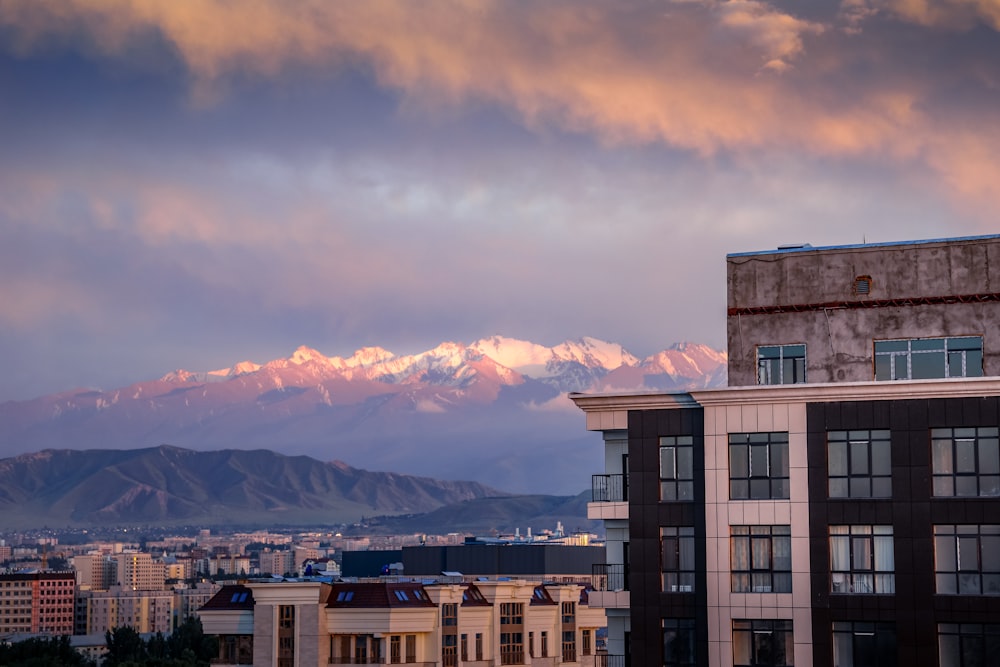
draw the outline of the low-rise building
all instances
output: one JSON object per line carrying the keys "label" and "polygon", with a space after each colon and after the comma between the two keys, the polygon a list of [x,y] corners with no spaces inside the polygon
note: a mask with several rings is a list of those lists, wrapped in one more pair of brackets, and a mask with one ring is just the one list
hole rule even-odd
{"label": "low-rise building", "polygon": [[70,572],[33,571],[0,575],[0,635],[20,633],[37,633],[57,635],[73,633],[73,611],[75,584],[74,574]]}

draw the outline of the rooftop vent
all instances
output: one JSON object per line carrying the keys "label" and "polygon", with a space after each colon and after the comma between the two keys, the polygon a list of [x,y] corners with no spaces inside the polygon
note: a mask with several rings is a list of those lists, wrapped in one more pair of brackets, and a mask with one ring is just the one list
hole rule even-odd
{"label": "rooftop vent", "polygon": [[858,276],[854,279],[853,292],[856,295],[866,295],[870,294],[872,286],[872,278],[868,275],[861,275],[863,276]]}

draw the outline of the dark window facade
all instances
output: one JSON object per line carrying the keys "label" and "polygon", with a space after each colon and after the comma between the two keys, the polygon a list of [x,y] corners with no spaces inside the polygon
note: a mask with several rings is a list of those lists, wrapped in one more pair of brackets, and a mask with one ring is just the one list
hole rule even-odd
{"label": "dark window facade", "polygon": [[663,650],[663,667],[696,667],[696,650],[695,623],[694,619],[683,619],[667,618],[662,620]]}
{"label": "dark window facade", "polygon": [[832,431],[827,434],[828,452],[828,490],[830,498],[888,498],[892,496],[891,459],[891,443],[889,430],[852,430],[850,431]]}
{"label": "dark window facade", "polygon": [[938,649],[939,667],[962,667],[995,665],[1000,653],[1000,624],[956,623],[939,623],[938,628]]}
{"label": "dark window facade", "polygon": [[693,438],[689,436],[666,436],[660,438],[659,458],[660,472],[660,501],[690,501],[694,500],[693,463]]}
{"label": "dark window facade", "polygon": [[793,625],[791,620],[733,620],[733,667],[792,667],[794,663]]}
{"label": "dark window facade", "polygon": [[772,385],[804,383],[806,379],[806,346],[802,344],[786,345],[757,346],[757,380],[759,385]]}
{"label": "dark window facade", "polygon": [[661,552],[662,590],[669,593],[684,592],[693,592],[695,588],[696,563],[695,558],[695,532],[693,527],[666,526],[660,528]]}
{"label": "dark window facade", "polygon": [[1000,440],[997,427],[981,427],[977,428],[935,428],[931,430],[933,495],[937,497],[1000,497]]}
{"label": "dark window facade", "polygon": [[896,637],[894,624],[879,622],[837,621],[833,623],[833,667],[894,667],[897,663]]}
{"label": "dark window facade", "polygon": [[784,525],[772,526],[731,526],[731,570],[732,592],[743,593],[791,593],[792,582],[791,571],[791,535],[790,526]]}
{"label": "dark window facade", "polygon": [[772,433],[729,433],[730,493],[730,499],[789,499],[789,487],[788,432],[774,432]]}
{"label": "dark window facade", "polygon": [[905,340],[883,340],[874,342],[875,380],[898,380],[958,377],[979,377],[983,375],[983,340],[981,336],[968,336],[951,338],[928,338]]}
{"label": "dark window facade", "polygon": [[893,527],[880,525],[830,525],[831,592],[849,594],[895,594],[895,566],[893,536]]}
{"label": "dark window facade", "polygon": [[936,593],[941,594],[978,595],[1000,595],[1000,525],[934,525],[934,553],[936,584]]}

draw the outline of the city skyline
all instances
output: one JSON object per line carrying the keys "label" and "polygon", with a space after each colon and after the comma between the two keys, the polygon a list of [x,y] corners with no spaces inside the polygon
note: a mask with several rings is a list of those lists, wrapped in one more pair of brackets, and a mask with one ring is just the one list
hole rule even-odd
{"label": "city skyline", "polygon": [[585,335],[621,344],[642,358],[683,339],[724,348],[725,253],[761,250],[789,243],[832,245],[978,235],[997,232],[992,216],[1000,199],[999,14],[982,2],[951,0],[925,5],[894,0],[831,3],[738,1],[493,3],[489,2],[368,3],[199,1],[147,5],[126,0],[50,2],[0,1],[0,302],[0,401],[22,399],[79,386],[117,387],[182,367],[207,370],[247,359],[266,362],[306,344],[332,356],[375,344],[406,355],[447,340],[470,341],[497,334],[550,345]]}

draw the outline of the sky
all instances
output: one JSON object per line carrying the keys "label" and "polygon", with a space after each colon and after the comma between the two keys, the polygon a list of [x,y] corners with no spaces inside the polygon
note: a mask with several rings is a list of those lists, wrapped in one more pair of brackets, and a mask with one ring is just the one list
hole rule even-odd
{"label": "sky", "polygon": [[1000,0],[729,0],[448,0],[339,2],[332,0],[0,0],[0,401],[19,400],[76,387],[114,388],[179,369],[206,370],[285,357],[302,344],[336,357],[373,344],[403,355],[498,334],[551,346],[583,335],[620,343],[641,359],[683,340],[725,346],[725,255],[804,242],[831,245],[1000,233]]}

